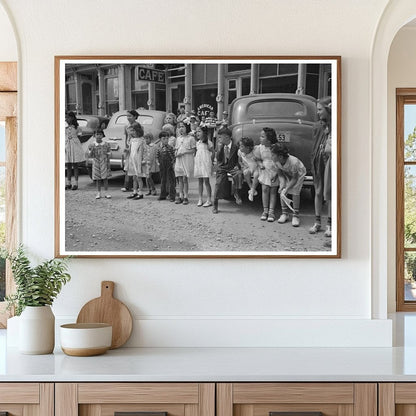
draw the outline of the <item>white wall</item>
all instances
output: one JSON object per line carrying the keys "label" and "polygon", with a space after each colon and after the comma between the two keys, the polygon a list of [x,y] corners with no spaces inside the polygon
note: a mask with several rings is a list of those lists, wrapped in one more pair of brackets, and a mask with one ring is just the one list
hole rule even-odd
{"label": "white wall", "polygon": [[86,301],[99,295],[100,280],[113,280],[117,283],[116,295],[126,303],[137,320],[134,336],[129,345],[365,345],[391,345],[391,325],[386,319],[387,310],[386,291],[377,294],[375,309],[372,288],[372,255],[370,101],[371,48],[376,28],[388,0],[301,0],[290,2],[284,0],[230,1],[212,0],[209,7],[201,7],[200,2],[179,0],[162,2],[129,0],[54,1],[0,0],[10,11],[21,40],[20,84],[21,96],[20,123],[21,190],[21,241],[40,257],[53,257],[54,237],[54,76],[53,55],[198,55],[342,55],[342,259],[215,260],[153,259],[72,259],[71,265],[72,280],[55,303],[54,311],[61,320],[72,320]]}
{"label": "white wall", "polygon": [[395,174],[396,142],[396,88],[416,88],[416,53],[414,53],[414,47],[416,40],[416,26],[411,26],[402,28],[395,37],[391,45],[388,63],[388,143],[387,152],[388,156],[387,169],[389,181],[386,189],[388,193],[389,215],[388,227],[389,243],[388,248],[390,253],[388,266],[389,286],[388,307],[389,311],[395,311],[395,298],[396,292],[395,283],[395,271],[396,267],[395,254],[396,247],[394,238],[396,230],[395,225],[396,221],[395,212],[395,195],[396,191]]}
{"label": "white wall", "polygon": [[6,14],[6,9],[0,6],[0,61],[18,61],[18,53],[17,46],[16,37],[13,30],[12,23],[7,13]]}

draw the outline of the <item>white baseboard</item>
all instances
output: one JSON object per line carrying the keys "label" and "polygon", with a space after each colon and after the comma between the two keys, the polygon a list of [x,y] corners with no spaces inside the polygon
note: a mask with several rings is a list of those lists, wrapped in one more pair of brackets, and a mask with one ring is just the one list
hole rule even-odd
{"label": "white baseboard", "polygon": [[[283,319],[235,318],[221,319],[211,318],[207,319],[179,318],[139,318],[134,320],[132,334],[125,346],[130,347],[392,347],[392,320],[350,319]],[[75,318],[67,317],[56,317],[57,329],[61,323],[75,322]]]}

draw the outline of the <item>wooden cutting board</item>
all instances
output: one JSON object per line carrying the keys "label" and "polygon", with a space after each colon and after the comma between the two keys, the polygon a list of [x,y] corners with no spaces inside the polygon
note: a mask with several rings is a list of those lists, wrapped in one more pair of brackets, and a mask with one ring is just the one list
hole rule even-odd
{"label": "wooden cutting board", "polygon": [[112,340],[111,349],[117,348],[123,345],[130,337],[132,330],[132,317],[127,307],[120,301],[113,297],[113,293],[115,284],[111,281],[103,281],[101,284],[101,296],[90,301],[83,306],[78,315],[77,319],[77,323],[107,323],[112,325]]}

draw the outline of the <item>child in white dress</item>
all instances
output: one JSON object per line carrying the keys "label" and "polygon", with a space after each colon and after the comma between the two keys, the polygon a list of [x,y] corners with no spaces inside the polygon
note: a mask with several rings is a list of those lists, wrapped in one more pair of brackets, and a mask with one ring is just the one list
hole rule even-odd
{"label": "child in white dress", "polygon": [[189,180],[193,175],[194,163],[194,158],[196,146],[195,138],[192,136],[187,134],[186,125],[182,122],[178,122],[178,131],[179,135],[176,140],[175,153],[176,158],[175,167],[175,175],[178,180],[179,186],[179,195],[175,203],[185,205],[189,204],[188,196]]}
{"label": "child in white dress", "polygon": [[[278,143],[271,147],[272,158],[277,167],[277,174],[279,182],[279,189],[282,213],[278,220],[278,223],[285,223],[288,219],[288,209],[293,210],[292,225],[297,228],[300,224],[299,214],[300,204],[300,195],[306,173],[306,168],[300,160],[294,156],[289,154],[288,148],[284,144]],[[292,195],[293,209],[290,205],[290,201],[287,197],[287,194]]]}
{"label": "child in white dress", "polygon": [[143,178],[147,178],[147,146],[144,139],[142,127],[138,124],[134,124],[127,129],[131,137],[130,142],[130,150],[128,162],[128,169],[127,174],[133,177],[133,193],[126,198],[131,199],[138,200],[143,198]]}
{"label": "child in white dress", "polygon": [[[75,113],[71,111],[66,113],[65,118],[67,125],[65,129],[65,156],[66,178],[66,184],[65,189],[77,190],[78,188],[79,165],[83,162],[85,162],[85,156],[83,148],[79,139],[82,133],[77,120]],[[71,185],[72,173],[73,171],[75,183]]]}
{"label": "child in white dress", "polygon": [[[212,174],[213,148],[213,143],[209,140],[207,134],[209,130],[205,127],[198,126],[195,131],[197,140],[196,145],[196,153],[194,163],[194,177],[199,179],[198,180],[199,199],[197,205],[199,207],[208,207],[212,206],[212,201],[211,199],[212,191],[210,183],[210,177]],[[207,199],[205,203],[203,203],[203,191],[204,183],[207,193]]]}
{"label": "child in white dress", "polygon": [[256,158],[259,171],[259,175],[258,179],[262,186],[262,194],[263,212],[260,218],[262,221],[275,222],[275,208],[277,200],[277,193],[278,181],[276,180],[277,172],[276,166],[272,159],[271,152],[271,146],[277,143],[277,138],[275,130],[271,128],[266,127],[261,131],[260,140],[260,144],[256,146],[253,151]]}

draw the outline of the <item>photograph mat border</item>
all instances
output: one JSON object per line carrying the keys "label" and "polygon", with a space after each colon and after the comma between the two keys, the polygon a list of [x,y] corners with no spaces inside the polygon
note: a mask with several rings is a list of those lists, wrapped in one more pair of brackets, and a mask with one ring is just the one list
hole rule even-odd
{"label": "photograph mat border", "polygon": [[[62,257],[70,255],[78,257],[149,258],[289,258],[341,258],[341,200],[340,196],[341,184],[341,150],[340,146],[341,134],[341,56],[273,56],[253,57],[229,56],[225,57],[181,56],[160,57],[122,56],[73,56],[55,56],[55,147],[58,153],[55,157],[55,175],[59,178],[54,181],[59,184],[55,194],[55,257]],[[331,249],[327,251],[299,251],[295,252],[279,251],[169,251],[160,251],[156,252],[146,251],[66,251],[65,246],[65,206],[60,202],[65,200],[65,174],[64,176],[65,156],[59,143],[61,137],[65,136],[65,113],[60,109],[65,108],[65,64],[113,64],[166,63],[179,62],[197,64],[201,63],[208,64],[227,63],[231,61],[235,63],[277,63],[298,63],[302,61],[313,64],[331,64],[331,89],[332,123],[331,127],[333,136],[336,140],[332,139],[332,148],[337,156],[332,158],[332,171],[338,174],[331,177],[333,201],[331,209],[332,223]],[[56,107],[60,113],[56,115]]]}

